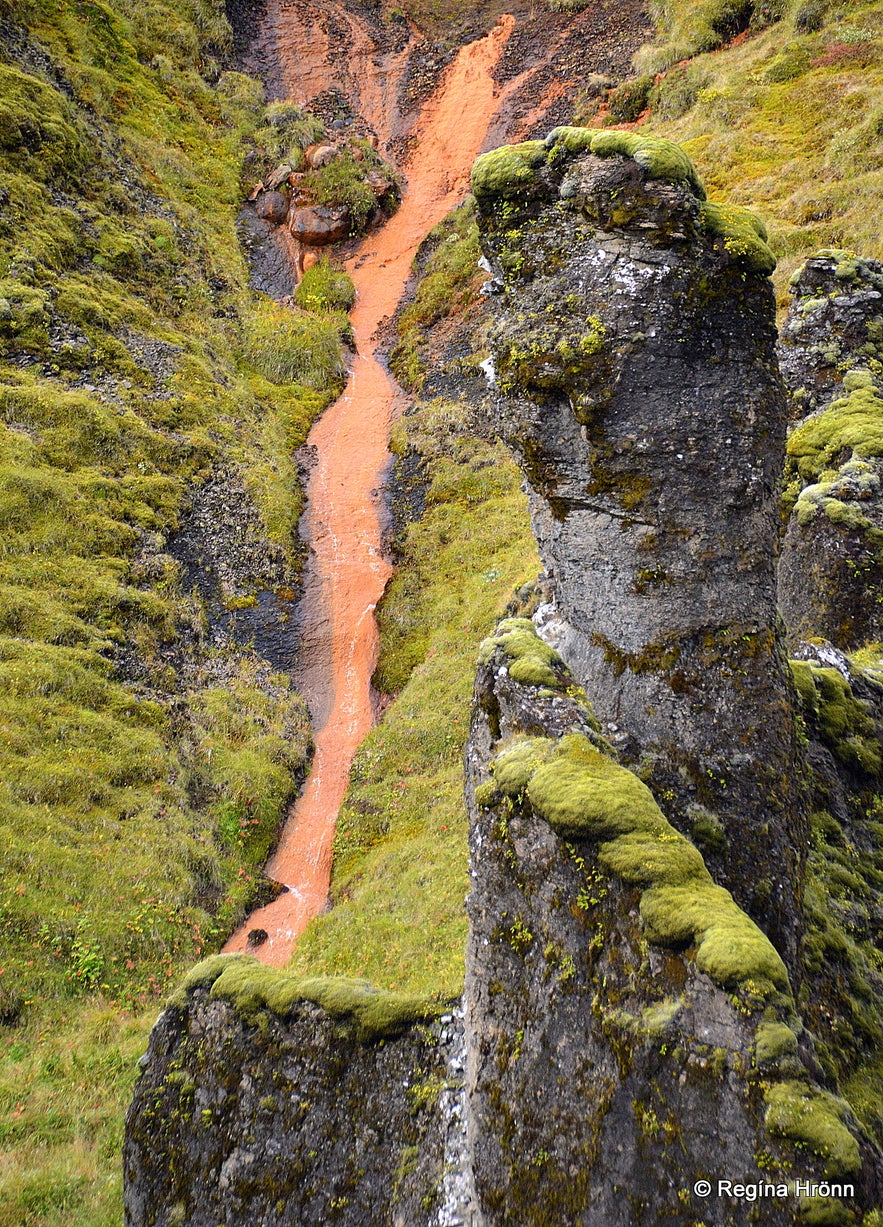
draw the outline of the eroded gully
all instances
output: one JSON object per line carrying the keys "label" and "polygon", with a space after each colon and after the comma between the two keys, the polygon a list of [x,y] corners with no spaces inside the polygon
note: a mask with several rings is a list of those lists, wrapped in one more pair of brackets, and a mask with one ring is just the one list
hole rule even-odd
{"label": "eroded gully", "polygon": [[[336,817],[345,794],[354,754],[374,722],[371,682],[379,645],[374,611],[392,571],[381,547],[380,483],[389,459],[387,445],[390,425],[402,406],[402,392],[375,354],[377,329],[394,312],[405,288],[417,248],[429,230],[463,199],[473,158],[480,152],[491,122],[513,87],[500,90],[491,76],[515,23],[505,15],[488,35],[460,49],[412,127],[413,152],[406,166],[407,189],[397,214],[363,242],[347,265],[358,294],[351,318],[357,351],[343,395],[316,422],[308,439],[317,460],[309,478],[306,529],[311,548],[301,609],[306,659],[295,680],[310,705],[316,730],[314,761],[304,789],[290,811],[276,851],[265,868],[268,876],[289,888],[272,903],[253,912],[224,948],[229,951],[248,949],[268,964],[284,965],[305,926],[327,903]],[[400,54],[379,60],[380,79],[370,76],[366,57],[361,104],[370,108],[372,123],[388,138],[393,132],[394,81],[403,62]],[[313,65],[296,56],[285,87],[298,102],[325,86],[329,60],[318,47]],[[268,936],[257,945],[249,944],[249,933],[262,929]],[[316,73],[312,88],[302,74]]]}

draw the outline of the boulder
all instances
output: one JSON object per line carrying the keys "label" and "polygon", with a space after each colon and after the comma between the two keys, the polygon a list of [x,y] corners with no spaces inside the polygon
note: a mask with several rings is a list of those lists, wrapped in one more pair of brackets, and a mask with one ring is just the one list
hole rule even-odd
{"label": "boulder", "polygon": [[267,179],[264,186],[269,190],[276,190],[283,184],[288,181],[295,168],[289,163],[284,163],[277,167]]}
{"label": "boulder", "polygon": [[308,165],[313,169],[318,169],[327,165],[337,156],[338,151],[337,146],[323,142],[309,146],[305,152],[305,157]]}
{"label": "boulder", "polygon": [[256,201],[256,210],[258,217],[275,224],[282,224],[288,215],[289,203],[288,197],[277,191],[265,191],[259,195]]}
{"label": "boulder", "polygon": [[306,246],[322,246],[341,241],[348,235],[350,223],[350,213],[346,207],[316,206],[296,209],[290,216],[289,225],[291,234]]}

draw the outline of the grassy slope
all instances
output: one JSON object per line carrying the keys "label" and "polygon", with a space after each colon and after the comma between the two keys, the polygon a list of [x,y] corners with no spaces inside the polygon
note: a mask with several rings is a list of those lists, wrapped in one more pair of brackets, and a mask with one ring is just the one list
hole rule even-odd
{"label": "grassy slope", "polygon": [[696,56],[688,63],[671,68],[649,93],[650,111],[638,129],[681,142],[696,164],[711,198],[747,205],[761,215],[770,232],[770,244],[780,263],[775,278],[780,303],[788,301],[787,281],[796,266],[819,247],[846,247],[875,258],[883,257],[879,216],[883,187],[883,16],[880,5],[848,0],[835,6],[811,1],[791,5],[782,20],[732,46]]}
{"label": "grassy slope", "polygon": [[[220,940],[249,897],[310,742],[305,710],[285,678],[270,675],[248,652],[185,684],[175,662],[183,630],[199,618],[164,543],[176,526],[185,490],[220,464],[237,466],[262,515],[267,535],[292,556],[300,499],[292,453],[339,384],[342,319],[320,293],[298,320],[253,298],[235,231],[243,156],[264,118],[259,84],[219,68],[231,40],[222,7],[198,0],[171,9],[156,3],[38,3],[0,7],[7,59],[0,59],[0,689],[3,699],[0,733],[0,1223],[119,1223],[121,1119],[148,1025],[171,977]],[[133,653],[139,661],[139,684],[128,683],[112,662]]]}
{"label": "grassy slope", "polygon": [[[104,645],[125,636],[149,649],[175,633],[176,596],[127,583],[130,557],[145,531],[162,536],[173,526],[183,487],[222,453],[243,463],[273,534],[286,543],[296,514],[288,453],[325,397],[321,392],[274,385],[246,361],[243,335],[257,358],[280,321],[251,305],[233,232],[242,146],[261,119],[254,86],[234,74],[219,79],[211,62],[228,36],[217,11],[196,3],[175,12],[142,0],[135,10],[95,4],[47,7],[23,14],[63,71],[63,94],[5,76],[3,94],[14,92],[13,120],[0,111],[0,219],[0,334],[14,365],[3,363],[4,455],[4,554],[0,596],[10,679],[22,693],[3,720],[5,812],[35,825],[65,814],[40,847],[12,845],[3,968],[20,979],[1,999],[9,1012],[33,992],[48,998],[0,1039],[0,1223],[118,1223],[117,1153],[123,1111],[150,1016],[121,1010],[122,997],[150,998],[168,971],[200,950],[211,917],[175,905],[193,895],[187,857],[228,888],[255,860],[237,861],[246,802],[262,778],[241,754],[258,730],[272,742],[261,769],[285,768],[282,737],[297,708],[285,695],[261,714],[266,695],[245,672],[236,704],[220,688],[196,701],[188,729],[206,728],[205,752],[182,765],[163,703],[148,703],[106,675]],[[426,516],[406,533],[401,570],[384,604],[381,679],[400,694],[361,751],[338,835],[334,911],[312,925],[295,961],[311,969],[364,973],[382,985],[454,992],[460,979],[466,863],[459,767],[477,644],[515,586],[537,570],[516,471],[498,449],[475,438],[463,407],[424,403],[400,426],[396,445],[424,456],[431,489]],[[714,197],[744,200],[771,221],[781,289],[794,262],[816,246],[843,242],[878,256],[879,10],[857,4],[810,36],[795,32],[790,18],[734,47],[699,57],[662,80],[646,129],[685,141]],[[467,310],[476,280],[462,254],[469,241],[439,251],[405,327],[401,370],[419,384],[421,332],[447,312]],[[119,341],[131,331],[181,347],[182,357],[161,394]],[[46,795],[15,795],[17,762],[33,749],[46,756]],[[197,820],[181,775],[198,770],[217,807]],[[49,326],[74,339],[39,370],[19,365],[22,352],[47,356]],[[35,131],[14,134],[14,114],[36,112],[49,109]],[[116,400],[103,399],[80,385],[104,381]],[[108,917],[106,885],[125,882]],[[83,757],[99,783],[83,789]],[[232,846],[226,854],[215,833],[225,825]],[[109,980],[114,954],[127,975]],[[120,835],[119,812],[133,811]]]}

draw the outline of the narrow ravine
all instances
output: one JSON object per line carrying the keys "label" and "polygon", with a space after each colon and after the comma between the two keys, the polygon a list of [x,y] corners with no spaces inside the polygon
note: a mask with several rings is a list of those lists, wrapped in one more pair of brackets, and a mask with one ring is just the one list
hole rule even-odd
{"label": "narrow ravine", "polygon": [[[363,242],[347,266],[358,292],[352,320],[357,352],[344,393],[314,426],[308,440],[317,458],[308,486],[307,532],[311,547],[303,605],[307,660],[296,681],[309,702],[316,727],[316,748],[311,774],[285,825],[278,848],[266,868],[267,875],[289,888],[272,903],[255,911],[226,944],[227,951],[250,949],[268,964],[284,965],[306,923],[326,905],[330,877],[332,844],[337,814],[345,794],[354,753],[374,722],[371,685],[378,645],[374,611],[390,575],[390,564],[382,553],[379,485],[389,458],[387,446],[390,425],[401,406],[403,393],[375,354],[377,327],[394,312],[406,285],[417,248],[427,233],[464,197],[472,161],[480,151],[501,97],[492,75],[515,21],[505,15],[488,35],[462,48],[414,125],[414,151],[406,167],[407,187],[402,204],[392,219]],[[262,929],[268,936],[260,945],[249,947],[249,932]]]}

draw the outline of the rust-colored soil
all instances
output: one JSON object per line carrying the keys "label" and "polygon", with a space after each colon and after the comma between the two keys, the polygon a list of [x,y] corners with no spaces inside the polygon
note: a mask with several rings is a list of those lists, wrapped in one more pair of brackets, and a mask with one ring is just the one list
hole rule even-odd
{"label": "rust-colored soil", "polygon": [[[417,248],[429,230],[464,197],[472,161],[485,146],[530,135],[559,109],[571,107],[580,72],[586,70],[582,32],[603,22],[604,7],[569,18],[549,14],[524,28],[506,13],[488,34],[461,48],[416,116],[398,109],[407,94],[408,62],[423,41],[416,31],[391,32],[348,10],[343,0],[316,5],[312,0],[273,0],[265,28],[252,46],[251,64],[281,83],[281,91],[301,104],[336,90],[389,151],[408,145],[407,186],[400,210],[380,229],[362,242],[347,265],[358,291],[352,321],[358,352],[344,393],[313,428],[309,438],[317,459],[309,481],[306,525],[311,548],[300,612],[305,660],[295,680],[310,705],[316,732],[316,758],[304,790],[292,810],[266,874],[289,888],[272,903],[254,912],[224,949],[245,950],[250,932],[263,929],[268,937],[253,951],[270,964],[286,963],[298,934],[327,903],[334,829],[355,751],[375,720],[370,681],[378,654],[374,612],[391,572],[381,548],[379,486],[389,459],[386,440],[403,394],[374,353],[379,326],[393,314],[405,288]],[[644,29],[642,0],[625,0],[620,7],[642,19],[632,23],[631,39],[636,46]],[[539,43],[530,34],[533,27],[544,36]],[[614,26],[627,19],[618,11]]]}
{"label": "rust-colored soil", "polygon": [[358,351],[345,391],[314,427],[309,439],[318,459],[309,481],[307,526],[311,547],[305,600],[312,611],[309,660],[299,681],[315,712],[326,708],[324,721],[316,734],[316,752],[310,777],[288,820],[277,851],[266,868],[269,876],[290,888],[275,901],[254,913],[227,945],[228,950],[245,949],[250,930],[264,929],[269,938],[254,952],[276,966],[288,960],[295,939],[327,899],[335,819],[344,795],[353,755],[374,721],[370,681],[376,660],[377,634],[373,612],[391,572],[382,550],[377,488],[389,458],[386,441],[401,393],[383,365],[374,356],[374,339],[379,325],[394,312],[408,279],[414,254],[426,233],[463,197],[472,161],[480,150],[499,97],[491,74],[514,23],[505,16],[489,35],[463,48],[446,72],[437,91],[424,108],[415,127],[416,146],[407,168],[408,187],[401,207],[390,221],[362,243],[348,266],[359,295],[351,318]]}

